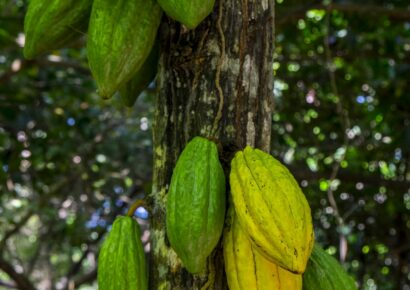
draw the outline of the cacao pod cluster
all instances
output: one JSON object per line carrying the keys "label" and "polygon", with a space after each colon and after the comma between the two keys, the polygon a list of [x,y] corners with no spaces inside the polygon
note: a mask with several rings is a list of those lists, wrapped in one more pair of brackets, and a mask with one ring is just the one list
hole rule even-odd
{"label": "cacao pod cluster", "polygon": [[[226,202],[225,177],[219,158],[216,143],[205,138],[196,137],[188,143],[179,157],[173,172],[167,198],[166,227],[169,242],[188,271],[192,273],[200,273],[205,270],[208,258],[220,240],[223,232],[223,243],[226,273],[230,289],[337,290],[356,289],[354,281],[346,274],[341,266],[319,246],[315,245],[310,207],[296,180],[284,165],[270,155],[249,146],[238,152],[232,160],[229,180],[231,192],[228,218],[224,232]],[[190,28],[194,28],[210,14],[216,0],[30,0],[24,26],[26,40],[24,50],[25,57],[30,59],[49,51],[65,47],[87,34],[87,52],[90,68],[97,85],[99,94],[104,98],[110,98],[118,90],[125,105],[132,106],[138,96],[155,77],[159,56],[160,44],[157,39],[157,32],[163,12]],[[99,288],[103,290],[126,289],[148,289],[147,269],[138,224],[130,217],[118,217],[100,251],[98,276]]]}
{"label": "cacao pod cluster", "polygon": [[223,248],[226,274],[230,290],[256,289],[289,290],[356,289],[355,283],[335,260],[316,244],[314,247],[314,235],[310,207],[302,191],[293,176],[286,167],[270,155],[248,146],[244,150],[237,152],[231,163],[230,177],[229,181],[231,192],[228,214],[225,220],[225,185],[224,172],[220,163],[216,145],[210,140],[200,137],[196,137],[186,145],[179,158],[174,169],[168,194],[166,219],[167,233],[170,244],[177,254],[185,268],[193,274],[204,272],[208,258],[220,239],[224,218],[226,226],[223,235]]}
{"label": "cacao pod cluster", "polygon": [[317,245],[314,245],[314,237],[311,213],[309,205],[302,191],[293,176],[286,167],[270,155],[260,150],[247,146],[244,150],[237,152],[232,161],[230,174],[231,202],[230,209],[231,217],[224,234],[224,249],[225,267],[229,286],[231,290],[242,289],[271,289],[310,290],[332,289],[334,290],[357,289],[354,282],[334,259]]}
{"label": "cacao pod cluster", "polygon": [[24,55],[28,60],[52,50],[63,48],[70,45],[81,37],[87,34],[87,52],[90,69],[97,84],[99,95],[106,99],[110,98],[118,91],[125,105],[132,106],[140,93],[154,80],[157,70],[159,55],[159,42],[156,43],[157,32],[161,19],[163,10],[172,18],[182,23],[188,28],[195,28],[213,9],[215,0],[114,0],[30,0],[24,23],[25,38]]}

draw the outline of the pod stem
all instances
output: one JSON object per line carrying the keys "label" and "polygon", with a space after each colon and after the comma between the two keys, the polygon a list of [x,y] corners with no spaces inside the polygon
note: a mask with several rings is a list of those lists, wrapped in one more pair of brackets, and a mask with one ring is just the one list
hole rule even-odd
{"label": "pod stem", "polygon": [[214,264],[214,258],[215,254],[213,252],[210,257],[208,259],[208,279],[206,283],[202,286],[200,290],[207,290],[214,289],[215,277],[216,273]]}
{"label": "pod stem", "polygon": [[136,210],[140,207],[144,205],[145,205],[145,200],[143,199],[139,199],[135,201],[130,207],[127,213],[127,216],[132,217],[133,217]]}

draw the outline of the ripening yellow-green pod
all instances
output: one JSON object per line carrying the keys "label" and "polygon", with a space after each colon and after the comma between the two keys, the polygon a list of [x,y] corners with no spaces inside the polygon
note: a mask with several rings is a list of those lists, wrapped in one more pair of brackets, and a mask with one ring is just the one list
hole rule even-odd
{"label": "ripening yellow-green pod", "polygon": [[285,166],[270,155],[258,149],[247,146],[243,151],[237,152],[231,163],[230,181],[231,193],[234,207],[238,217],[238,221],[249,236],[255,248],[267,259],[294,273],[303,273],[312,250],[314,239],[311,211],[308,203],[296,180]]}

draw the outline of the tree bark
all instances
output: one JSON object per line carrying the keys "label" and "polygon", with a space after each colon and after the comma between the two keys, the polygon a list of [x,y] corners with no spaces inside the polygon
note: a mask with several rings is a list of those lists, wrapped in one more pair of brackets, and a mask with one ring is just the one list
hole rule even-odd
{"label": "tree bark", "polygon": [[[248,145],[269,151],[270,145],[273,85],[272,63],[274,44],[274,0],[221,0],[216,2],[214,12],[195,30],[189,31],[179,24],[165,17],[160,29],[162,51],[158,76],[159,92],[156,101],[153,136],[154,160],[153,187],[149,200],[151,211],[151,240],[150,289],[227,289],[221,244],[216,249],[209,259],[208,273],[193,276],[186,271],[170,246],[166,236],[165,215],[167,192],[173,168],[180,153],[187,142],[195,136],[202,136],[215,140],[219,146],[221,159],[227,178],[229,173],[229,163],[236,151]],[[216,275],[208,275],[210,271]]]}

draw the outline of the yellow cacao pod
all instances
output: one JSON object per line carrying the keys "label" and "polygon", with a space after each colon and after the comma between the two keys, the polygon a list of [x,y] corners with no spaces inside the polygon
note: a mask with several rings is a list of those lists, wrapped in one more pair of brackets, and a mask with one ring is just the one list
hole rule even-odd
{"label": "yellow cacao pod", "polygon": [[294,274],[280,267],[262,256],[259,252],[255,250],[247,235],[241,228],[233,211],[232,210],[231,221],[231,227],[224,232],[224,255],[225,267],[229,289],[234,290],[302,290],[302,275],[298,274]]}
{"label": "yellow cacao pod", "polygon": [[285,166],[268,154],[260,150],[248,146],[242,151],[237,152],[231,163],[230,183],[233,202],[239,223],[249,236],[256,249],[269,260],[294,273],[303,273],[312,250],[314,239],[313,228],[310,208],[306,199],[295,179]]}

